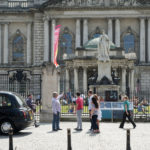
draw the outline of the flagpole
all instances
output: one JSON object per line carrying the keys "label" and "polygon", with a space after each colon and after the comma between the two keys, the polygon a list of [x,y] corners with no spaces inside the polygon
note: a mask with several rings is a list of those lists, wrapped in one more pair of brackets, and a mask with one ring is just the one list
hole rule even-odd
{"label": "flagpole", "polygon": [[[55,34],[54,36],[55,32],[55,25],[56,24],[52,23],[52,30],[53,28],[52,33],[53,31],[52,36],[52,60],[51,58],[53,65],[54,63],[54,44],[55,40],[54,42],[55,38]],[[55,20],[52,20],[53,23]]]}

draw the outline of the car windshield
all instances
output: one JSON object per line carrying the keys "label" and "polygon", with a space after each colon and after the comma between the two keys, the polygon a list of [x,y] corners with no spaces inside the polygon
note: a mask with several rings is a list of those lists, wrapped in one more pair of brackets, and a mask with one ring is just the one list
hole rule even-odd
{"label": "car windshield", "polygon": [[24,98],[20,95],[16,93],[15,92],[15,96],[17,100],[21,107],[22,106],[26,106],[26,104]]}

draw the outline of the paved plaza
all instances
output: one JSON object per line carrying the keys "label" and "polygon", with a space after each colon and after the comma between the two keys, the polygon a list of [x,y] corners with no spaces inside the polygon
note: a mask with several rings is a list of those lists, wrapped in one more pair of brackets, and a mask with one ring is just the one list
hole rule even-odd
{"label": "paved plaza", "polygon": [[[101,133],[99,134],[94,134],[88,131],[90,124],[89,122],[83,122],[83,126],[84,130],[81,132],[77,132],[73,129],[76,127],[76,122],[61,122],[61,128],[63,129],[62,131],[54,132],[51,131],[51,124],[41,124],[41,126],[37,128],[33,127],[28,128],[22,131],[16,135],[14,135],[14,148],[16,147],[17,150],[67,150],[67,128],[71,128],[72,150],[126,150],[126,131],[118,128],[119,124],[120,123],[101,123],[101,128],[100,126]],[[131,130],[131,149],[134,150],[149,150],[150,148],[150,123],[137,123],[137,128],[133,130]],[[8,137],[6,136],[0,136],[0,150],[8,150]],[[133,127],[129,124],[126,124],[125,127]]]}

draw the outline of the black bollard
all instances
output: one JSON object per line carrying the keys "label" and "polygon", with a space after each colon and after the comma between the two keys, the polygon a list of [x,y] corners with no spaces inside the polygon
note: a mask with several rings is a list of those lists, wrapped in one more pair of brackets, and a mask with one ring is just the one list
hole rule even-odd
{"label": "black bollard", "polygon": [[69,129],[67,129],[67,134],[68,142],[68,146],[67,150],[72,150],[71,143],[71,130]]}
{"label": "black bollard", "polygon": [[130,129],[127,129],[127,137],[126,150],[131,150],[130,143]]}
{"label": "black bollard", "polygon": [[9,133],[9,150],[13,150],[13,130],[14,129],[10,128]]}

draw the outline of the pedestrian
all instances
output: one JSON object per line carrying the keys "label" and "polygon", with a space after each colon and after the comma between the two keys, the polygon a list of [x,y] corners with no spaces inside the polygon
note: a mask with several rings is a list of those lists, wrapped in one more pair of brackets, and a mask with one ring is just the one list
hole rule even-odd
{"label": "pedestrian", "polygon": [[31,108],[34,113],[36,110],[36,105],[34,103],[32,94],[30,94],[27,96],[26,103],[28,106],[29,107]]}
{"label": "pedestrian", "polygon": [[58,96],[58,93],[57,92],[53,92],[52,103],[52,108],[53,116],[52,127],[52,131],[55,131],[62,130],[59,125],[60,121],[60,117],[61,107],[59,99],[64,96],[62,95],[64,94],[62,94]]}
{"label": "pedestrian", "polygon": [[91,111],[92,107],[92,100],[93,94],[92,90],[89,90],[88,93],[88,104],[89,116],[91,124],[90,130],[94,129],[92,127]]}
{"label": "pedestrian", "polygon": [[83,98],[80,97],[80,93],[78,91],[77,93],[76,96],[77,94],[76,107],[76,111],[75,111],[77,115],[77,128],[75,128],[75,130],[80,131],[82,130],[82,118],[83,104]]}
{"label": "pedestrian", "polygon": [[70,105],[71,107],[72,101],[71,89],[69,89],[69,92],[68,90],[66,97],[67,95],[68,105]]}
{"label": "pedestrian", "polygon": [[102,113],[100,107],[100,100],[102,99],[98,98],[98,97],[95,93],[93,97],[96,98],[98,105],[98,113],[97,122],[98,130],[100,133],[99,127],[100,129],[99,124],[100,120],[101,122]]}
{"label": "pedestrian", "polygon": [[129,100],[127,96],[126,95],[123,99],[124,103],[123,102],[124,108],[123,118],[121,123],[119,127],[119,128],[123,128],[124,126],[125,120],[126,122],[126,116],[131,123],[132,123],[134,129],[136,126],[136,125],[131,118],[131,113],[129,109]]}
{"label": "pedestrian", "polygon": [[99,111],[99,107],[97,99],[94,97],[92,97],[92,105],[91,114],[92,124],[93,132],[96,133],[100,133],[99,130],[99,128],[97,124],[97,120]]}

